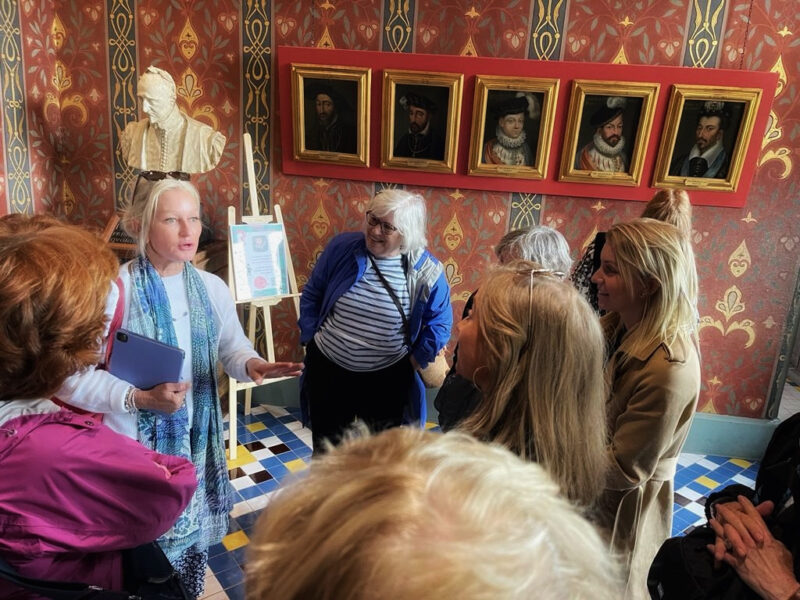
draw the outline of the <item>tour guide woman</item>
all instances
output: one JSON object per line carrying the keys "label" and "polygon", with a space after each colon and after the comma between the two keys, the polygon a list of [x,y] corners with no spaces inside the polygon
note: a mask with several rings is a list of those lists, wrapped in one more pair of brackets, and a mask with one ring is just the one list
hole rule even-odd
{"label": "tour guide woman", "polygon": [[[139,243],[140,256],[120,268],[119,276],[124,290],[124,312],[122,327],[185,350],[181,382],[164,383],[149,390],[139,390],[105,371],[95,370],[71,379],[56,395],[68,404],[96,412],[105,413],[104,424],[162,453],[190,458],[197,469],[198,490],[174,527],[158,540],[191,595],[202,596],[209,545],[219,542],[227,532],[232,499],[225,458],[222,418],[216,383],[216,361],[221,361],[225,371],[241,381],[299,374],[300,363],[268,363],[258,356],[242,330],[229,289],[219,277],[192,267],[201,231],[199,194],[190,182],[168,178],[155,182],[146,198],[135,199],[123,216],[123,226]],[[115,306],[118,298],[113,292],[107,304]]]}
{"label": "tour guide woman", "polygon": [[307,348],[301,394],[305,422],[310,417],[315,452],[323,451],[322,440],[337,441],[345,429],[358,417],[375,431],[418,420],[425,421],[425,390],[417,369],[425,367],[448,341],[452,322],[449,289],[442,266],[425,248],[425,202],[419,194],[393,189],[379,192],[367,205],[365,231],[340,234],[332,239],[320,257],[301,295],[299,323],[302,342]]}

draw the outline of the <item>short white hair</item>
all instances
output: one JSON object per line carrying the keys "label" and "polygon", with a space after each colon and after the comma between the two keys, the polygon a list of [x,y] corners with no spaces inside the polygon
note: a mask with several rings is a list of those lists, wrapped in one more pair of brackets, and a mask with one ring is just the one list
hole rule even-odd
{"label": "short white hair", "polygon": [[569,246],[565,238],[559,231],[547,226],[536,225],[527,229],[511,231],[504,236],[495,248],[496,253],[503,263],[515,259],[520,259],[537,263],[547,270],[563,273],[562,277],[569,273],[572,265]]}
{"label": "short white hair", "polygon": [[411,428],[394,428],[375,436],[349,439],[312,463],[306,476],[279,490],[256,525],[247,560],[247,597],[315,600],[335,596],[355,600],[374,598],[416,599],[425,597],[465,599],[617,600],[622,597],[617,567],[599,533],[559,492],[558,487],[538,464],[527,462],[498,445],[483,443],[461,432],[437,433]]}
{"label": "short white hair", "polygon": [[[137,241],[137,250],[143,257],[146,253],[146,247],[153,218],[157,209],[160,197],[165,193],[172,190],[180,190],[189,194],[200,205],[199,191],[188,181],[179,180],[168,177],[152,184],[146,194],[141,194],[135,189],[132,197],[128,203],[123,209],[122,224],[125,232]],[[137,185],[147,185],[151,183],[146,178],[140,177]]]}
{"label": "short white hair", "polygon": [[386,189],[377,193],[368,203],[367,211],[372,213],[377,217],[382,217],[394,212],[394,225],[402,236],[402,242],[400,248],[401,252],[405,254],[419,250],[427,246],[426,231],[426,207],[424,198],[420,194],[398,189]]}

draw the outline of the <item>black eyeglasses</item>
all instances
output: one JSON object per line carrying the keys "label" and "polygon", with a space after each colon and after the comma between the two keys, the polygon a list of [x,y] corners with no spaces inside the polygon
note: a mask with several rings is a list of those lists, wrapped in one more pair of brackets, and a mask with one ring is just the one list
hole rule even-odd
{"label": "black eyeglasses", "polygon": [[393,233],[398,231],[398,228],[391,224],[387,222],[381,220],[373,215],[371,211],[366,211],[366,217],[368,226],[371,227],[380,226],[381,230],[384,235],[390,235]]}
{"label": "black eyeglasses", "polygon": [[190,181],[190,174],[185,172],[177,171],[164,172],[160,171],[149,170],[140,172],[139,176],[150,181],[160,181],[169,178],[184,181]]}

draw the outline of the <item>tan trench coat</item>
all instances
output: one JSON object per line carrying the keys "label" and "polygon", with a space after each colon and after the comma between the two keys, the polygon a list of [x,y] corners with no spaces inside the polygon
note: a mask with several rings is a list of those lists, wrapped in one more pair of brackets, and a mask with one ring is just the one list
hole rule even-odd
{"label": "tan trench coat", "polygon": [[[613,549],[630,570],[626,598],[632,600],[649,599],[645,581],[650,565],[660,545],[671,533],[674,481],[677,459],[688,433],[695,410],[700,388],[700,370],[698,353],[693,341],[680,337],[672,344],[656,343],[637,355],[631,355],[626,364],[620,365],[620,359],[626,352],[626,335],[617,351],[609,359],[606,369],[610,390],[607,412],[611,441],[609,452],[610,467],[605,490],[600,505],[602,523],[608,529]],[[610,315],[603,320],[606,331],[615,336],[614,319],[617,315]]]}

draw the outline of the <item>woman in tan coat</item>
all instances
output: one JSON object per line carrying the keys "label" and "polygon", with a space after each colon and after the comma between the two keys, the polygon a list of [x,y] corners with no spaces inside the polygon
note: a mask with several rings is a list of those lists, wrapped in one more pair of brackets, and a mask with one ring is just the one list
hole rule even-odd
{"label": "woman in tan coat", "polygon": [[700,371],[696,337],[697,317],[696,307],[697,281],[693,254],[689,241],[673,225],[644,218],[613,226],[609,231],[593,281],[598,286],[598,306],[609,313],[602,318],[608,349],[606,372],[609,389],[607,416],[611,439],[608,452],[610,465],[606,480],[606,490],[601,501],[601,521],[609,529],[613,546],[630,569],[626,599],[648,598],[646,575],[659,545],[670,535],[673,497],[673,483],[677,459],[689,430],[699,393]]}

